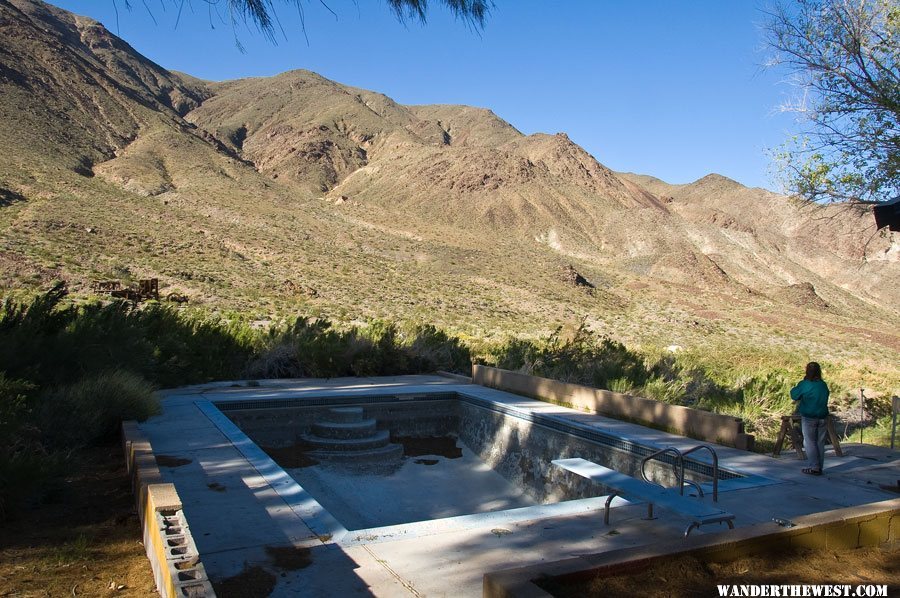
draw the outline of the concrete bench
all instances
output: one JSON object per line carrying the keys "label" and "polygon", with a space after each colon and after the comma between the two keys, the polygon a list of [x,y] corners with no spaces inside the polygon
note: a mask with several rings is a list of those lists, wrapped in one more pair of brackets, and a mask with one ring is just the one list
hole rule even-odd
{"label": "concrete bench", "polygon": [[581,458],[552,460],[554,465],[609,488],[612,492],[607,499],[605,505],[604,524],[609,525],[609,514],[611,501],[616,496],[648,502],[648,518],[653,519],[653,505],[656,504],[668,510],[677,512],[690,518],[691,522],[685,530],[684,537],[688,536],[692,530],[708,523],[727,523],[730,529],[734,528],[733,521],[734,515],[699,501],[692,500],[659,485],[637,479]]}

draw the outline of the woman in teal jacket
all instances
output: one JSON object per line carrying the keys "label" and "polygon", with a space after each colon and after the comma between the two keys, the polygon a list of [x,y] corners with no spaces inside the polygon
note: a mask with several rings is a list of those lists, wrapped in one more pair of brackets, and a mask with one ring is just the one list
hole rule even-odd
{"label": "woman in teal jacket", "polygon": [[823,468],[826,431],[826,419],[828,415],[828,406],[829,390],[827,385],[822,379],[821,366],[814,361],[807,364],[805,378],[790,391],[791,398],[796,404],[796,410],[801,416],[801,422],[804,447],[808,460],[808,467],[803,469],[803,473],[814,475],[821,475]]}

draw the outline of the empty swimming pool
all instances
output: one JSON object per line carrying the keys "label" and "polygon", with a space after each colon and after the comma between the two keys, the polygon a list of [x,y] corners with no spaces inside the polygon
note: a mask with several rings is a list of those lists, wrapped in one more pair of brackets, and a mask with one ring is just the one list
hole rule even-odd
{"label": "empty swimming pool", "polygon": [[[642,460],[659,449],[598,431],[594,426],[518,408],[462,392],[402,393],[363,396],[332,394],[327,395],[220,402],[205,409],[219,412],[222,427],[232,423],[258,451],[258,458],[274,460],[303,493],[307,493],[345,529],[358,530],[478,514],[510,512],[543,505],[544,513],[576,507],[576,502],[605,495],[604,489],[550,465],[552,459],[581,457],[639,478]],[[647,471],[651,478],[669,486],[675,484],[670,457],[649,461]],[[704,461],[686,460],[686,477],[709,489],[713,468]],[[719,470],[720,486],[749,481],[739,472]]]}

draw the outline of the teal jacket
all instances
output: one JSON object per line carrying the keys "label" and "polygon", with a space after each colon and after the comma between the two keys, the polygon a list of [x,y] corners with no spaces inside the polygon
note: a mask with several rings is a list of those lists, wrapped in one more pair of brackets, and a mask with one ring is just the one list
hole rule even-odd
{"label": "teal jacket", "polygon": [[808,380],[803,380],[790,391],[791,399],[797,403],[797,412],[802,416],[812,418],[824,418],[828,416],[828,407],[827,405],[830,392],[826,383],[821,380],[812,381]]}

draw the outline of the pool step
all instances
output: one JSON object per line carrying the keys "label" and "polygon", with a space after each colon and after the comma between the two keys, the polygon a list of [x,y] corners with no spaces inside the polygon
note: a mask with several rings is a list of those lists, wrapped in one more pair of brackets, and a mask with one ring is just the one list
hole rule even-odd
{"label": "pool step", "polygon": [[363,421],[363,408],[359,407],[339,407],[337,408],[331,408],[328,413],[328,421],[336,423],[350,423]]}
{"label": "pool step", "polygon": [[384,447],[389,444],[389,432],[385,430],[375,431],[372,435],[362,438],[325,438],[311,434],[309,435],[301,435],[300,438],[306,444],[314,449],[321,449],[329,451],[355,452]]}
{"label": "pool step", "polygon": [[376,461],[384,464],[399,463],[403,453],[403,445],[390,443],[390,436],[388,430],[378,430],[376,419],[364,419],[363,407],[340,407],[330,409],[325,416],[326,421],[314,423],[309,434],[301,434],[299,440],[310,449],[307,454],[315,460],[343,463],[365,462]]}
{"label": "pool step", "polygon": [[308,453],[309,456],[317,460],[341,463],[356,463],[373,461],[386,464],[392,461],[399,461],[403,454],[403,446],[399,444],[387,444],[386,446],[364,450],[357,450],[349,452],[345,451],[315,450]]}
{"label": "pool step", "polygon": [[312,434],[319,437],[333,439],[360,439],[369,437],[376,433],[376,421],[373,419],[348,422],[334,422],[334,421],[315,423],[312,427]]}

